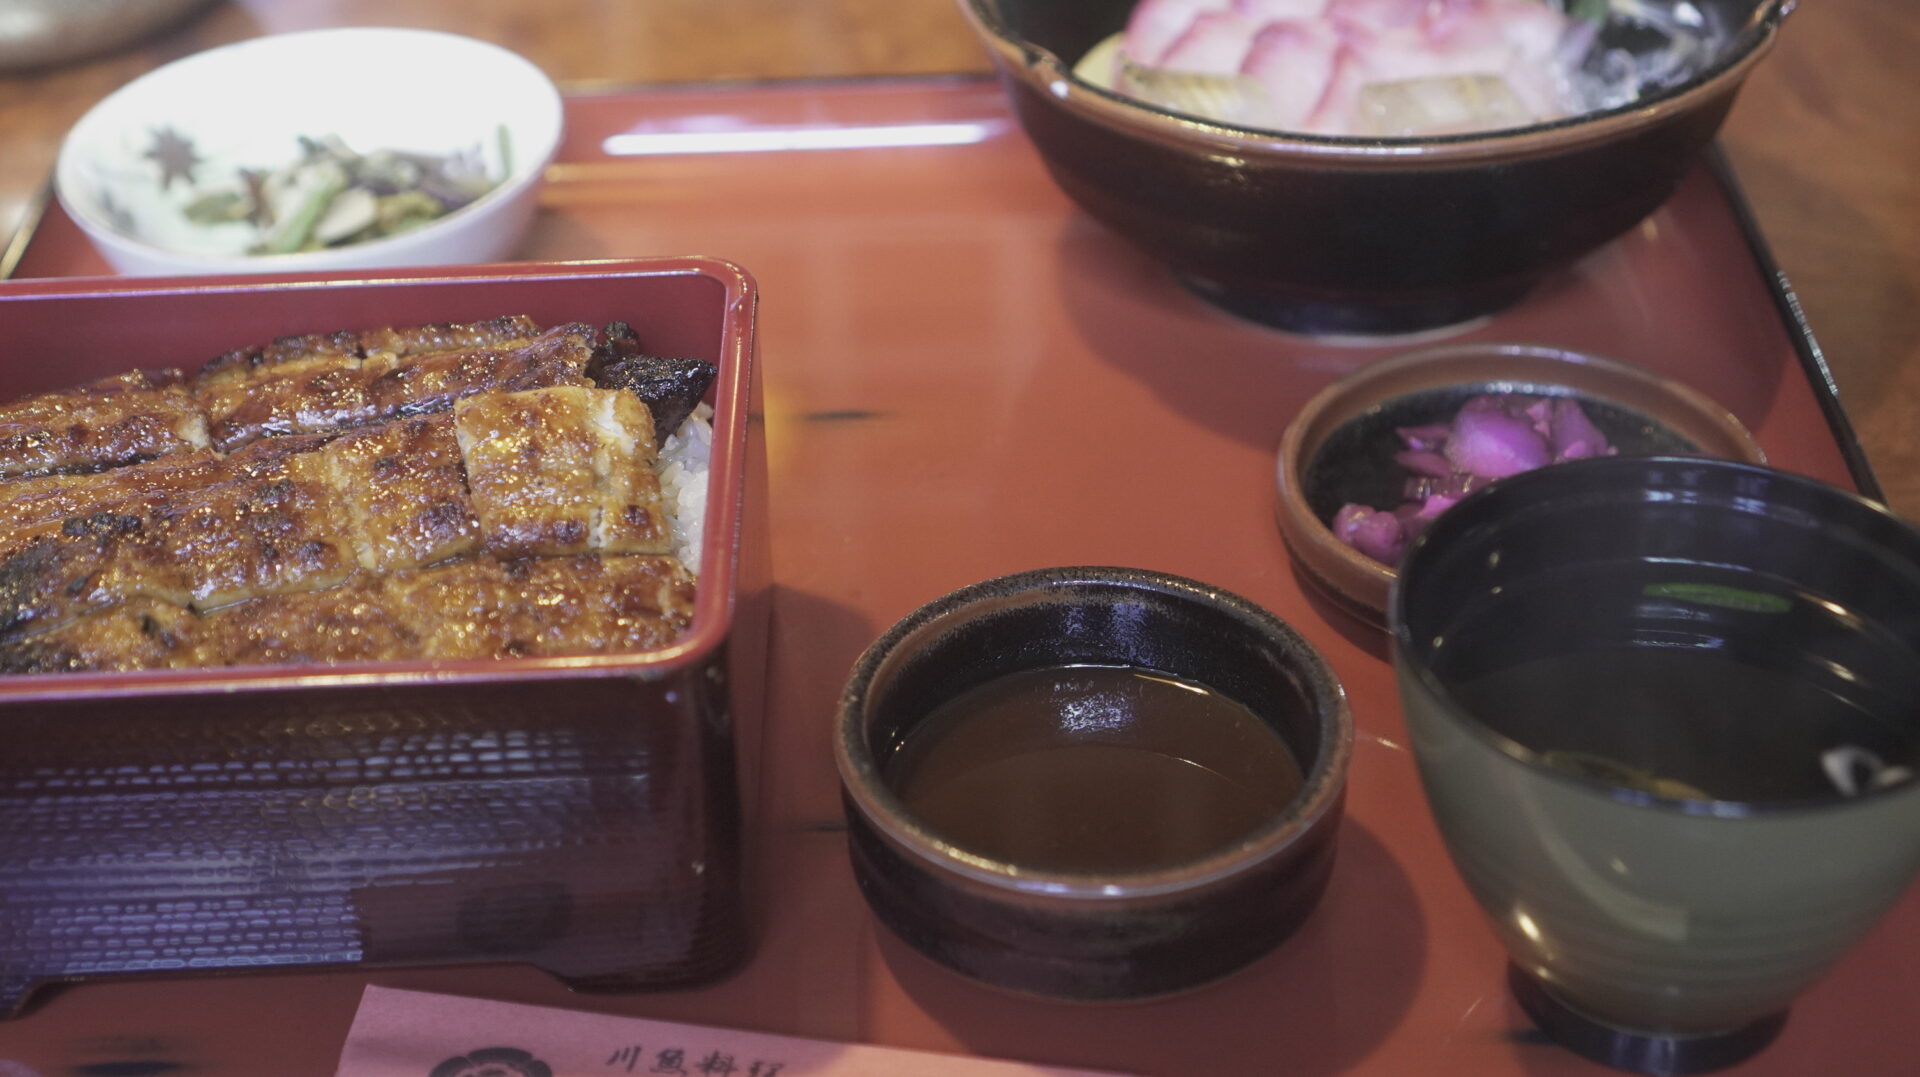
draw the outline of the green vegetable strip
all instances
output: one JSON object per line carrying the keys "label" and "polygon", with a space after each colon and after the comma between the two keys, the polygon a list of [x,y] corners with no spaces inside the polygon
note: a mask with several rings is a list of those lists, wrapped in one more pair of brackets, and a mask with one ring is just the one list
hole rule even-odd
{"label": "green vegetable strip", "polygon": [[332,200],[348,186],[348,178],[343,169],[328,169],[313,193],[298,207],[281,228],[261,246],[262,253],[272,254],[293,253],[303,247]]}

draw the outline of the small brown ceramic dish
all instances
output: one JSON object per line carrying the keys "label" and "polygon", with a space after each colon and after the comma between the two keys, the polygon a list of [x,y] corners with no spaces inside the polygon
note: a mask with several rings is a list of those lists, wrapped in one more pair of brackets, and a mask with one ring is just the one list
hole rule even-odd
{"label": "small brown ceramic dish", "polygon": [[[856,663],[838,710],[836,744],[855,875],[877,918],[905,942],[939,963],[983,982],[1025,994],[1080,1001],[1123,1001],[1184,991],[1235,971],[1280,944],[1315,907],[1330,876],[1353,733],[1344,691],[1312,646],[1286,624],[1246,600],[1201,583],[1154,572],[1114,568],[1056,568],[999,577],[953,592],[911,613],[878,639]],[[897,761],[945,703],[1004,677],[1057,667],[1148,670],[1158,679],[1202,685],[1251,714],[1247,725],[1298,769],[1236,836],[1187,856],[1175,853],[1134,870],[1070,871],[984,856],[935,831],[901,794]],[[1159,720],[1086,704],[1091,696],[1067,696],[1057,712],[1056,743],[1114,753],[1136,751],[1138,730]],[[1023,788],[1009,788],[1009,829],[1047,829],[1055,817],[1031,808],[1067,769],[1061,754],[1053,754]],[[1061,827],[1072,847],[1085,831]]]}
{"label": "small brown ceramic dish", "polygon": [[1339,540],[1328,525],[1341,505],[1354,502],[1385,511],[1401,503],[1406,473],[1393,459],[1402,446],[1395,429],[1446,421],[1472,396],[1503,393],[1573,397],[1621,455],[1701,455],[1764,464],[1762,449],[1736,417],[1709,398],[1677,382],[1623,363],[1582,353],[1529,345],[1472,343],[1424,349],[1370,364],[1319,392],[1293,417],[1279,450],[1276,517],[1283,537],[1301,573],[1334,603],[1380,628],[1395,570]]}
{"label": "small brown ceramic dish", "polygon": [[1243,316],[1308,333],[1398,333],[1456,323],[1509,305],[1543,277],[1622,233],[1664,202],[1723,122],[1745,77],[1768,50],[1792,0],[1701,0],[1694,6],[1729,37],[1719,57],[1688,82],[1623,106],[1539,125],[1481,134],[1371,139],[1288,134],[1203,120],[1122,97],[1074,76],[1072,68],[1092,47],[1123,27],[1136,0],[962,0],[963,8],[995,61],[1020,120],[1058,184],[1087,212],[1165,263],[1194,290]]}

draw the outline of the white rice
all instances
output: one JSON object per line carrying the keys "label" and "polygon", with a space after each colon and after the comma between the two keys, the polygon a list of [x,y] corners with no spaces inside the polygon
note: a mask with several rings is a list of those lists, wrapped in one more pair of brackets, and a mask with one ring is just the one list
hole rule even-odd
{"label": "white rice", "polygon": [[700,571],[701,548],[707,502],[709,467],[712,440],[711,407],[702,402],[661,447],[654,465],[661,484],[663,501],[668,512],[677,555],[690,572],[697,576]]}

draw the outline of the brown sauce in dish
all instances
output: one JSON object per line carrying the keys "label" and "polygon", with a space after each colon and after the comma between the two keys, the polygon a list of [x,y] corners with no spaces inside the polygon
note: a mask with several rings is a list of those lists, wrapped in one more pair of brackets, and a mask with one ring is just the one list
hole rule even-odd
{"label": "brown sauce in dish", "polygon": [[1301,769],[1279,735],[1245,706],[1200,684],[1133,667],[1061,666],[1019,672],[984,683],[939,706],[916,726],[884,766],[887,783],[931,832],[970,853],[1036,870],[1086,873],[1154,870],[1195,860],[1234,844],[1285,809],[1303,786]]}

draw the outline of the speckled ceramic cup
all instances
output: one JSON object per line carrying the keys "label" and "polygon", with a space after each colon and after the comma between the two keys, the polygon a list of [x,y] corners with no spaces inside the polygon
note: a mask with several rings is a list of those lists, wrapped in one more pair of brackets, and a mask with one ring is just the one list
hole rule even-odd
{"label": "speckled ceramic cup", "polygon": [[[1222,977],[1268,952],[1294,931],[1319,901],[1331,871],[1353,733],[1344,691],[1310,644],[1271,613],[1218,588],[1167,574],[1125,568],[1057,568],[998,577],[946,595],[909,614],[876,641],[855,664],[838,711],[836,742],[855,876],[877,918],[910,946],[959,973],[1015,992],[1076,1001],[1121,1001],[1180,992]],[[1280,737],[1298,763],[1304,783],[1280,810],[1230,845],[1181,861],[1136,871],[1070,873],[997,860],[959,846],[918,819],[885,777],[887,759],[942,702],[1003,675],[1047,666],[1136,666],[1199,683],[1243,705]]]}
{"label": "speckled ceramic cup", "polygon": [[1748,464],[1698,459],[1612,458],[1574,462],[1505,479],[1462,501],[1432,525],[1404,560],[1388,605],[1397,676],[1425,791],[1454,862],[1511,955],[1514,993],[1542,1028],[1574,1050],[1620,1068],[1667,1074],[1716,1069],[1762,1049],[1778,1029],[1790,1002],[1883,915],[1920,865],[1920,532],[1877,505],[1815,481]]}

